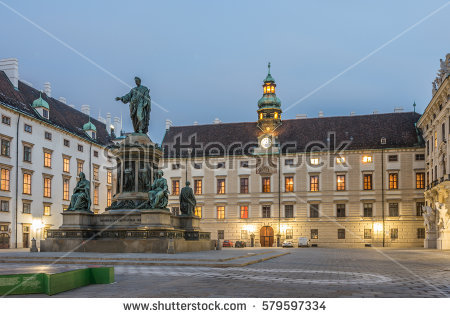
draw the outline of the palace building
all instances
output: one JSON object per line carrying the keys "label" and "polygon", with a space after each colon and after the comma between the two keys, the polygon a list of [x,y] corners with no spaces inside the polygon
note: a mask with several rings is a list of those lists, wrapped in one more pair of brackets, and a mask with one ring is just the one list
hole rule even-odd
{"label": "palace building", "polygon": [[309,118],[283,119],[280,99],[276,96],[276,83],[269,71],[262,86],[263,94],[257,105],[257,122],[223,123],[217,120],[211,125],[173,126],[169,120],[162,145],[164,152],[164,172],[170,188],[169,205],[174,213],[179,213],[179,194],[186,181],[190,181],[197,199],[196,214],[201,217],[202,230],[212,232],[212,238],[246,242],[248,246],[279,246],[283,240],[291,239],[297,242],[300,237],[307,237],[316,246],[349,247],[380,246],[403,247],[423,246],[425,233],[422,211],[425,183],[425,151],[423,139],[415,124],[421,116],[414,112],[403,112],[396,108],[395,113],[325,117],[321,111],[318,118]]}
{"label": "palace building", "polygon": [[[84,113],[65,103],[65,99],[57,100],[51,97],[51,86],[47,82],[43,93],[24,81],[19,80],[18,63],[17,59],[0,59],[0,114],[1,118],[0,129],[1,149],[0,160],[0,248],[30,247],[30,242],[33,237],[38,241],[46,237],[46,229],[59,227],[62,222],[62,211],[68,207],[73,190],[78,180],[79,173],[84,172],[87,179],[91,181],[91,209],[95,212],[103,211],[110,203],[114,189],[113,172],[114,160],[108,157],[105,148],[110,142],[113,127],[107,127],[104,123],[90,117],[87,105],[82,106]],[[117,119],[114,128],[119,129]]]}

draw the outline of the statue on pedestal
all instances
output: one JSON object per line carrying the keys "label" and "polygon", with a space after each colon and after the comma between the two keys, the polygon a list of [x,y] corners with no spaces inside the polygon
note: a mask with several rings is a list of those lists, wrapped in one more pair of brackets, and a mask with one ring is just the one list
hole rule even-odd
{"label": "statue on pedestal", "polygon": [[163,176],[163,170],[158,170],[156,174],[155,179],[153,183],[150,188],[150,191],[148,192],[149,198],[150,207],[154,209],[157,208],[166,208],[168,203],[168,196],[169,190],[168,192],[167,180]]}
{"label": "statue on pedestal", "polygon": [[450,221],[450,217],[448,214],[448,210],[443,203],[436,202],[435,204],[438,211],[439,212],[438,217],[438,229],[447,229],[449,221]]}
{"label": "statue on pedestal", "polygon": [[195,211],[196,201],[192,188],[190,187],[190,183],[188,180],[185,187],[181,189],[180,196],[180,209],[183,215],[187,215],[191,216],[195,214]]}
{"label": "statue on pedestal", "polygon": [[435,231],[436,223],[436,214],[434,210],[429,206],[424,205],[422,208],[424,220],[424,224],[427,232],[431,231]]}
{"label": "statue on pedestal", "polygon": [[141,80],[139,77],[135,77],[135,82],[137,86],[131,89],[129,93],[121,97],[116,97],[115,100],[117,101],[121,101],[124,103],[129,103],[130,113],[135,133],[147,134],[148,130],[150,116],[151,106],[151,101],[149,93],[149,89],[141,84]]}
{"label": "statue on pedestal", "polygon": [[85,174],[82,172],[80,172],[79,177],[80,179],[77,184],[74,190],[71,198],[71,202],[67,210],[68,211],[76,211],[74,210],[83,211],[90,211],[91,202],[90,193],[90,182],[85,178]]}

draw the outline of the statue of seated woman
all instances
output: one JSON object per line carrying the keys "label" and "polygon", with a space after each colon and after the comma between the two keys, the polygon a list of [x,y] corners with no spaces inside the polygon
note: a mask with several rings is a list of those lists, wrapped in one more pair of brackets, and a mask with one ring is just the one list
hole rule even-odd
{"label": "statue of seated woman", "polygon": [[82,171],[79,175],[80,180],[78,182],[74,190],[71,198],[71,202],[67,210],[68,211],[72,211],[76,210],[81,211],[90,211],[91,202],[90,195],[90,183],[85,177],[85,175]]}
{"label": "statue of seated woman", "polygon": [[150,191],[148,192],[149,200],[150,207],[154,209],[157,208],[166,208],[168,203],[168,198],[169,190],[168,192],[167,180],[163,176],[163,171],[158,170],[156,174],[156,178],[150,188]]}

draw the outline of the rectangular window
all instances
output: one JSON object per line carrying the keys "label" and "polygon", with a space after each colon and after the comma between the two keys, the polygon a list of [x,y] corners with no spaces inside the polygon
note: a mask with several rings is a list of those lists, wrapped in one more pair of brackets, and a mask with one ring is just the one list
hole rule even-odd
{"label": "rectangular window", "polygon": [[224,230],[218,230],[218,239],[219,239],[223,240],[224,238]]}
{"label": "rectangular window", "polygon": [[423,215],[423,211],[422,209],[425,204],[423,201],[418,201],[420,202],[416,202],[416,216],[421,216]]}
{"label": "rectangular window", "polygon": [[31,174],[27,173],[24,173],[23,176],[23,193],[26,194],[31,194]]}
{"label": "rectangular window", "polygon": [[78,151],[83,152],[83,145],[78,144],[78,148],[77,146]]}
{"label": "rectangular window", "polygon": [[44,205],[44,209],[43,214],[45,216],[50,216],[51,214],[51,206],[49,205]]}
{"label": "rectangular window", "polygon": [[337,217],[343,217],[347,216],[345,214],[345,204],[338,204],[336,205]]}
{"label": "rectangular window", "polygon": [[310,161],[311,165],[319,165],[319,158],[310,158]]}
{"label": "rectangular window", "polygon": [[98,157],[99,154],[98,151],[94,151],[93,153],[94,157]]}
{"label": "rectangular window", "polygon": [[286,177],[285,178],[285,192],[293,192],[294,190],[294,177],[290,176]]}
{"label": "rectangular window", "polygon": [[66,139],[64,139],[63,142],[64,146],[69,147],[70,145],[70,141]]}
{"label": "rectangular window", "polygon": [[111,206],[112,202],[112,190],[108,188],[107,191],[107,205],[108,207]]}
{"label": "rectangular window", "polygon": [[194,180],[194,191],[195,195],[201,195],[202,193],[202,180],[201,180],[197,179],[199,180]]}
{"label": "rectangular window", "polygon": [[319,204],[310,204],[310,218],[319,218]]}
{"label": "rectangular window", "polygon": [[47,109],[43,109],[43,117],[48,119],[49,117],[49,113]]}
{"label": "rectangular window", "polygon": [[32,133],[32,126],[27,124],[24,124],[24,131],[28,133]]}
{"label": "rectangular window", "polygon": [[200,206],[196,206],[195,209],[194,214],[195,212],[195,216],[198,216],[196,217],[202,218],[202,207]]}
{"label": "rectangular window", "polygon": [[94,198],[93,203],[94,205],[98,205],[99,203],[99,186],[96,185],[94,188]]}
{"label": "rectangular window", "polygon": [[363,177],[363,189],[366,190],[372,190],[372,174],[364,174]]}
{"label": "rectangular window", "polygon": [[63,160],[63,172],[69,173],[70,171],[70,158],[68,158],[64,157]]}
{"label": "rectangular window", "polygon": [[178,164],[172,164],[172,170],[176,170],[180,169],[180,164],[176,163]]}
{"label": "rectangular window", "polygon": [[345,229],[338,229],[338,239],[345,239]]}
{"label": "rectangular window", "polygon": [[172,194],[175,195],[179,195],[180,193],[180,181],[178,180],[172,180]]}
{"label": "rectangular window", "polygon": [[217,165],[217,169],[224,168],[225,168],[225,162],[218,162]]}
{"label": "rectangular window", "polygon": [[0,203],[0,211],[3,212],[9,212],[9,201],[7,200],[1,200]]}
{"label": "rectangular window", "polygon": [[398,173],[390,173],[389,176],[389,189],[398,189]]}
{"label": "rectangular window", "polygon": [[364,203],[363,206],[363,216],[366,217],[372,217],[373,215],[373,204],[371,203]]}
{"label": "rectangular window", "polygon": [[217,206],[217,219],[225,219],[225,207],[223,206]]}
{"label": "rectangular window", "polygon": [[26,214],[30,214],[31,212],[31,204],[27,202],[23,202],[23,208],[22,213]]}
{"label": "rectangular window", "polygon": [[69,200],[70,196],[69,190],[70,180],[68,179],[64,179],[63,182],[63,200]]}
{"label": "rectangular window", "polygon": [[217,179],[217,194],[225,194],[225,179]]}
{"label": "rectangular window", "polygon": [[434,147],[436,150],[437,146],[437,131],[435,131],[434,134]]}
{"label": "rectangular window", "polygon": [[240,218],[243,219],[248,219],[248,206],[240,206]]}
{"label": "rectangular window", "polygon": [[311,239],[318,239],[318,229],[311,229],[310,233]]}
{"label": "rectangular window", "polygon": [[339,164],[344,164],[346,162],[345,157],[336,157],[336,163]]}
{"label": "rectangular window", "polygon": [[417,231],[417,238],[420,239],[424,239],[425,237],[425,228],[418,228]]}
{"label": "rectangular window", "polygon": [[286,229],[286,238],[287,240],[292,239],[293,239],[293,230],[291,229]]}
{"label": "rectangular window", "polygon": [[12,124],[11,123],[11,118],[7,116],[3,115],[2,116],[2,123],[8,125]]}
{"label": "rectangular window", "polygon": [[270,179],[270,177],[262,177],[262,192],[266,193],[271,192]]}
{"label": "rectangular window", "polygon": [[249,167],[249,162],[247,161],[240,161],[240,167],[247,168]]}
{"label": "rectangular window", "polygon": [[394,162],[398,161],[398,155],[389,155],[388,157],[388,161],[390,162]]}
{"label": "rectangular window", "polygon": [[82,171],[83,173],[83,168],[84,162],[81,161],[77,161],[77,175],[79,175]]}
{"label": "rectangular window", "polygon": [[202,163],[194,163],[194,169],[201,169],[202,167]]}
{"label": "rectangular window", "polygon": [[425,187],[425,173],[423,172],[418,172],[420,173],[416,173],[416,189],[424,189]]}
{"label": "rectangular window", "polygon": [[390,231],[390,236],[392,240],[398,239],[398,228],[391,228]]}
{"label": "rectangular window", "polygon": [[416,154],[415,156],[415,160],[417,161],[421,161],[425,160],[425,154]]}
{"label": "rectangular window", "polygon": [[336,180],[336,190],[339,191],[344,191],[345,189],[345,175],[337,175]]}
{"label": "rectangular window", "polygon": [[285,205],[285,218],[294,218],[294,212],[293,205]]}
{"label": "rectangular window", "polygon": [[248,234],[247,230],[241,230],[241,239],[244,240],[248,239]]}
{"label": "rectangular window", "polygon": [[52,168],[51,167],[51,160],[52,154],[49,152],[44,151],[44,167]]}
{"label": "rectangular window", "polygon": [[112,184],[112,172],[113,171],[109,170],[107,172],[107,182],[108,184]]}
{"label": "rectangular window", "polygon": [[44,189],[43,196],[49,198],[51,197],[51,178],[46,178],[48,177],[44,178]]}
{"label": "rectangular window", "polygon": [[179,207],[172,207],[172,213],[175,215],[179,215],[180,213]]}
{"label": "rectangular window", "polygon": [[266,205],[262,207],[262,217],[265,218],[270,218],[271,216],[271,207],[267,205]]}
{"label": "rectangular window", "polygon": [[5,168],[1,168],[0,173],[0,190],[5,191],[9,191],[10,189],[10,170]]}
{"label": "rectangular window", "polygon": [[247,178],[240,178],[240,193],[247,194],[249,190],[249,179]]}
{"label": "rectangular window", "polygon": [[99,166],[95,165],[93,165],[93,179],[97,181],[99,180]]}
{"label": "rectangular window", "polygon": [[50,132],[46,132],[44,133],[45,139],[50,140],[52,140],[52,134]]}
{"label": "rectangular window", "polygon": [[9,157],[10,155],[10,141],[5,139],[1,139],[1,155],[4,156]]}
{"label": "rectangular window", "polygon": [[399,210],[398,203],[389,203],[389,216],[392,217],[398,217],[399,215]]}
{"label": "rectangular window", "polygon": [[285,166],[293,166],[294,164],[294,160],[292,159],[285,159]]}
{"label": "rectangular window", "polygon": [[31,162],[31,147],[27,146],[24,146],[23,149],[23,161],[26,162]]}
{"label": "rectangular window", "polygon": [[310,190],[311,192],[315,192],[319,191],[319,176],[310,176]]}
{"label": "rectangular window", "polygon": [[372,156],[368,155],[364,155],[366,156],[363,156],[362,161],[364,163],[372,163]]}
{"label": "rectangular window", "polygon": [[364,239],[371,239],[372,230],[370,229],[364,229]]}

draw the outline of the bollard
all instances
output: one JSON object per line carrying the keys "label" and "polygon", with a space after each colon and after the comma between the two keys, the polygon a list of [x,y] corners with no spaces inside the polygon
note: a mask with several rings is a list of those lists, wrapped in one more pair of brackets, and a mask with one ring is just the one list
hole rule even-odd
{"label": "bollard", "polygon": [[175,254],[174,239],[170,239],[168,243],[168,248],[167,253],[170,254]]}
{"label": "bollard", "polygon": [[222,250],[222,243],[220,239],[217,240],[216,250]]}
{"label": "bollard", "polygon": [[35,238],[33,237],[31,241],[32,245],[30,249],[30,252],[38,252],[38,248],[37,247]]}

